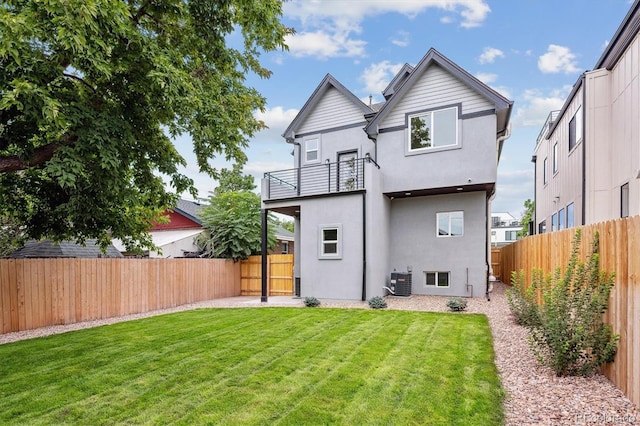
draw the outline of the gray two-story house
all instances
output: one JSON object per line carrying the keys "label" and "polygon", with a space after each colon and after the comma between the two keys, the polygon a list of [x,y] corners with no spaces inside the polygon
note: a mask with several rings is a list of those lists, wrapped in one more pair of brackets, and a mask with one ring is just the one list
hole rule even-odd
{"label": "gray two-story house", "polygon": [[490,203],[495,191],[497,167],[502,145],[508,134],[512,102],[484,84],[432,48],[415,67],[406,64],[383,92],[385,103],[367,105],[329,74],[323,79],[283,135],[294,151],[293,169],[266,173],[262,183],[263,209],[289,215],[295,220],[295,275],[297,296],[338,299],[366,299],[387,294],[395,289],[392,273],[410,273],[410,293],[455,296],[481,296],[485,294],[489,270]]}

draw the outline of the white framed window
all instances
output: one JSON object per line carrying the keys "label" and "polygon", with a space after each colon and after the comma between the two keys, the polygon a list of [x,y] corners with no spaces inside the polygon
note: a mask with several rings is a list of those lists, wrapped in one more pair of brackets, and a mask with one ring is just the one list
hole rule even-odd
{"label": "white framed window", "polygon": [[574,225],[574,203],[570,203],[567,207],[567,219],[566,217],[567,223],[567,228],[572,228]]}
{"label": "white framed window", "polygon": [[438,271],[424,271],[425,279],[425,285],[429,287],[450,287],[450,272]]}
{"label": "white framed window", "polygon": [[620,194],[621,194],[620,198],[621,202],[621,211],[620,216],[621,218],[628,217],[629,215],[629,183],[625,183],[627,184],[622,185]]}
{"label": "white framed window", "polygon": [[555,142],[553,146],[553,156],[552,160],[553,168],[553,173],[555,174],[558,170],[558,142]]}
{"label": "white framed window", "polygon": [[458,144],[458,107],[453,107],[437,110],[423,112],[408,116],[408,152],[422,151],[441,147],[454,146]]}
{"label": "white framed window", "polygon": [[289,254],[289,242],[287,241],[282,241],[282,248],[281,253],[284,254]]}
{"label": "white framed window", "polygon": [[304,141],[305,158],[305,162],[309,163],[318,162],[320,158],[319,151],[319,138],[314,138],[312,139],[308,139]]}
{"label": "white framed window", "polygon": [[437,213],[437,227],[436,232],[438,237],[455,237],[462,236],[464,231],[464,215],[463,211],[453,211],[451,212],[443,212]]}
{"label": "white framed window", "polygon": [[330,225],[319,225],[319,259],[340,259],[342,256],[342,226],[338,224],[334,224]]}
{"label": "white framed window", "polygon": [[516,241],[517,239],[517,231],[513,230],[509,231],[505,231],[505,241]]}

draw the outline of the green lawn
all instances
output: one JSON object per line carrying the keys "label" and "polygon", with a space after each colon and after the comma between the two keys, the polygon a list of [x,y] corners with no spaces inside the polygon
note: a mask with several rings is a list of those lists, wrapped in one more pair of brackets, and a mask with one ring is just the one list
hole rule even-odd
{"label": "green lawn", "polygon": [[336,424],[497,425],[503,423],[502,391],[493,360],[492,341],[487,319],[479,315],[425,313],[421,312],[294,308],[196,310],[78,331],[0,346],[0,424],[168,424]]}

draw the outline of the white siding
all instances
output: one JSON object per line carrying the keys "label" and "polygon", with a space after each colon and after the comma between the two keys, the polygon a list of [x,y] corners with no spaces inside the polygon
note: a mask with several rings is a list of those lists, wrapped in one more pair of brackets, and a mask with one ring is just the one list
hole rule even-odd
{"label": "white siding", "polygon": [[462,114],[466,114],[493,109],[494,105],[465,84],[436,64],[433,64],[426,69],[424,73],[389,113],[385,119],[380,123],[379,128],[385,128],[405,125],[405,113],[458,103],[462,103]]}
{"label": "white siding", "polygon": [[304,122],[301,125],[297,131],[298,134],[303,134],[317,132],[346,125],[365,122],[363,111],[355,105],[335,88],[328,88]]}

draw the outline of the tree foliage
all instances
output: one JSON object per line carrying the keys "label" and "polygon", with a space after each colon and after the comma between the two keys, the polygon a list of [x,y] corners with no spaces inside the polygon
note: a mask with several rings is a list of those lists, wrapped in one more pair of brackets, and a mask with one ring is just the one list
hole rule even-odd
{"label": "tree foliage", "polygon": [[535,203],[531,199],[527,199],[524,203],[525,210],[522,214],[522,219],[521,221],[522,225],[522,229],[517,232],[518,238],[522,238],[529,235],[529,224],[533,219],[535,212]]}
{"label": "tree foliage", "polygon": [[254,178],[250,175],[244,175],[242,169],[242,165],[238,164],[234,164],[232,169],[221,169],[219,173],[218,185],[214,190],[214,196],[218,196],[226,192],[247,191],[252,191],[256,189]]}
{"label": "tree foliage", "polygon": [[[226,192],[210,198],[210,205],[202,209],[201,219],[207,231],[200,240],[200,244],[209,257],[224,258],[229,258],[235,261],[245,259],[249,256],[261,253],[262,241],[262,227],[261,204],[260,196],[250,191],[238,191],[234,192]],[[268,248],[274,248],[276,241],[274,227],[268,225]],[[272,225],[274,218],[270,213],[267,221]]]}
{"label": "tree foliage", "polygon": [[152,0],[8,0],[0,6],[0,192],[0,216],[13,217],[30,238],[78,239],[97,238],[104,247],[115,236],[131,248],[152,246],[147,230],[166,208],[175,205],[177,195],[188,190],[195,196],[194,183],[177,169],[185,163],[170,140],[185,133],[192,137],[199,170],[215,177],[217,172],[208,161],[215,156],[223,156],[231,162],[244,163],[247,138],[265,126],[251,112],[265,107],[265,99],[254,89],[245,85],[245,76],[252,72],[266,79],[271,73],[258,62],[260,52],[284,48],[284,36],[292,31],[281,24],[282,6],[280,0]]}

